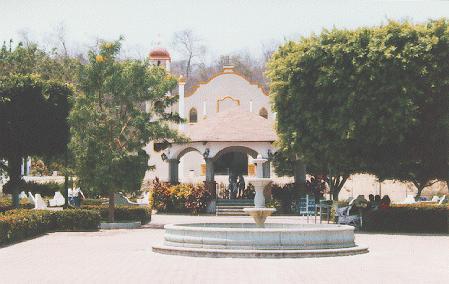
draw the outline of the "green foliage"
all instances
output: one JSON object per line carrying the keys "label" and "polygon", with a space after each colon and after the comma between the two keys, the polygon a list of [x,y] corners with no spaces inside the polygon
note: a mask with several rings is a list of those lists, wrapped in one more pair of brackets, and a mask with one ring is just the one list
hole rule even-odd
{"label": "green foliage", "polygon": [[64,185],[62,184],[57,183],[53,182],[45,183],[38,183],[31,181],[27,181],[29,182],[22,183],[19,187],[19,191],[29,192],[33,193],[33,195],[37,193],[41,194],[41,196],[46,197],[53,197],[55,192],[59,191],[62,193],[64,190]]}
{"label": "green foliage", "polygon": [[363,221],[364,225],[364,230],[371,231],[402,232],[419,233],[423,232],[428,233],[449,233],[449,207],[446,205],[434,205],[420,204],[416,205],[394,205],[389,208],[381,209],[365,212]]}
{"label": "green foliage", "polygon": [[333,177],[331,188],[341,188],[348,176],[353,173],[369,172],[377,175],[381,180],[389,178],[413,182],[420,189],[434,179],[447,179],[449,150],[449,116],[447,110],[449,106],[449,66],[440,63],[449,61],[449,25],[447,20],[439,20],[420,25],[392,22],[380,27],[351,30],[324,30],[321,34],[302,39],[298,42],[288,42],[275,53],[269,65],[267,74],[271,81],[271,96],[277,116],[277,126],[280,150],[285,156],[304,160],[312,174],[326,174]]}
{"label": "green foliage", "polygon": [[247,199],[254,199],[255,195],[255,188],[253,184],[252,183],[248,183],[247,187],[244,189],[243,193],[242,198]]}
{"label": "green foliage", "polygon": [[0,140],[0,159],[9,160],[6,169],[10,178],[9,182],[8,193],[12,193],[17,203],[18,186],[21,178],[20,169],[22,157],[34,155],[53,155],[62,153],[66,150],[69,134],[67,119],[70,107],[68,100],[73,91],[68,85],[49,80],[43,80],[34,75],[20,75],[13,74],[6,76],[0,76],[0,132],[3,136]]}
{"label": "green foliage", "polygon": [[294,184],[286,184],[282,186],[277,184],[272,184],[271,187],[271,191],[272,197],[279,205],[278,209],[279,213],[287,214],[292,212],[292,208],[294,207],[295,201],[299,196],[298,195],[298,191],[295,186]]}
{"label": "green foliage", "polygon": [[[117,221],[140,221],[142,225],[149,223],[151,220],[151,209],[147,206],[116,206],[115,209],[115,217]],[[83,205],[81,211],[84,211],[84,209],[98,211],[101,216],[102,221],[108,219],[108,205]]]}
{"label": "green foliage", "polygon": [[161,212],[186,212],[197,213],[207,207],[207,203],[211,200],[211,196],[209,192],[203,184],[180,184],[172,186],[168,183],[160,182],[159,180],[155,180],[151,187],[152,192],[153,208]]}
{"label": "green foliage", "polygon": [[[126,60],[117,60],[121,45],[118,41],[111,43],[102,43],[99,48],[99,52],[89,51],[89,62],[82,66],[80,74],[80,88],[81,92],[75,99],[74,106],[70,115],[71,131],[72,136],[70,147],[74,155],[76,173],[84,189],[99,194],[111,194],[118,191],[127,192],[134,192],[140,190],[142,180],[148,167],[148,156],[143,149],[149,141],[161,139],[173,139],[177,137],[176,131],[169,128],[169,123],[180,121],[179,116],[165,111],[177,101],[176,97],[165,95],[176,86],[176,80],[168,75],[163,69],[149,66],[148,61]],[[144,112],[146,102],[151,106],[151,112]]]}
{"label": "green foliage", "polygon": [[60,211],[53,211],[52,217],[54,222],[55,230],[60,231],[84,231],[95,230],[99,227],[100,221],[100,216],[96,210],[92,210],[67,209]]}
{"label": "green foliage", "polygon": [[83,199],[82,204],[85,205],[101,205],[108,201],[104,199],[99,199],[85,198],[87,199]]}
{"label": "green foliage", "polygon": [[67,210],[59,211],[37,210],[11,210],[4,213],[0,214],[0,245],[4,245],[40,235],[49,232],[56,230],[67,231],[94,230],[98,229],[100,222],[100,216],[97,211],[85,210]]}
{"label": "green foliage", "polygon": [[65,54],[60,54],[55,50],[47,52],[39,48],[37,44],[32,43],[25,45],[21,43],[17,44],[13,49],[11,40],[9,48],[4,42],[0,50],[0,73],[2,76],[16,74],[28,75],[33,74],[38,74],[45,80],[49,80],[49,79],[73,83],[81,63],[80,62],[80,58],[70,57]]}
{"label": "green foliage", "polygon": [[[6,197],[2,197],[1,199],[0,197],[0,213],[15,209],[14,208],[11,198]],[[20,202],[19,208],[26,209],[30,209],[34,208],[34,205],[30,203],[28,199],[21,199]]]}

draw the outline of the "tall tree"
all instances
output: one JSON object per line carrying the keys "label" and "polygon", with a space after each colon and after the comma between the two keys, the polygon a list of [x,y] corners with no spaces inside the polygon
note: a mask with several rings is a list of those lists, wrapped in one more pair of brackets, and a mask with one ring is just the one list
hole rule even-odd
{"label": "tall tree", "polygon": [[[368,63],[364,68],[364,73],[371,72],[371,80],[363,86],[370,96],[373,106],[390,103],[383,98],[395,96],[405,98],[402,103],[386,112],[384,107],[377,107],[378,115],[364,120],[364,129],[360,127],[360,136],[364,136],[376,121],[382,122],[387,116],[396,117],[409,120],[408,127],[398,133],[399,140],[390,142],[382,147],[374,147],[366,148],[365,155],[370,158],[368,164],[369,170],[377,175],[381,180],[390,178],[411,182],[415,185],[419,196],[424,188],[431,185],[437,180],[447,180],[449,173],[448,161],[449,152],[449,66],[442,62],[449,62],[449,20],[438,20],[416,25],[407,22],[401,23],[392,22],[375,30],[372,35],[370,52],[368,56]],[[384,130],[388,131],[391,126],[384,126]]]}
{"label": "tall tree", "polygon": [[[109,221],[114,222],[114,193],[120,191],[127,192],[138,191],[148,166],[148,155],[143,149],[150,140],[171,139],[178,137],[176,131],[171,128],[169,124],[180,122],[178,114],[165,112],[168,108],[176,102],[177,98],[167,93],[176,86],[176,80],[159,67],[151,67],[147,61],[129,60],[118,61],[117,57],[120,51],[120,41],[110,43],[106,41],[100,45],[98,53],[94,51],[89,52],[89,63],[83,66],[81,73],[80,86],[81,92],[76,98],[70,117],[72,139],[70,145],[74,155],[76,173],[85,189],[109,195]],[[151,105],[151,111],[147,113],[143,106],[146,102]]]}
{"label": "tall tree", "polygon": [[[297,154],[319,171],[326,171],[340,185],[350,173],[369,172],[377,175],[381,179],[395,179],[414,182],[419,192],[434,179],[444,179],[449,173],[447,166],[449,146],[448,108],[449,92],[448,68],[439,62],[447,62],[449,53],[447,20],[441,20],[419,25],[391,22],[386,26],[353,30],[338,30],[324,31],[319,35],[301,39],[298,43],[290,42],[281,47],[275,54],[269,66],[269,72],[274,108],[278,111],[277,124],[281,145]],[[334,190],[334,198],[339,194]]]}
{"label": "tall tree", "polygon": [[8,161],[3,167],[8,173],[10,180],[5,186],[6,192],[13,194],[13,205],[17,208],[19,204],[18,195],[18,190],[21,180],[21,170],[22,158],[33,155],[53,155],[63,153],[67,145],[69,132],[67,122],[67,118],[69,111],[69,98],[72,94],[72,89],[65,84],[54,81],[42,80],[38,76],[28,75],[11,74],[0,78],[0,157]]}

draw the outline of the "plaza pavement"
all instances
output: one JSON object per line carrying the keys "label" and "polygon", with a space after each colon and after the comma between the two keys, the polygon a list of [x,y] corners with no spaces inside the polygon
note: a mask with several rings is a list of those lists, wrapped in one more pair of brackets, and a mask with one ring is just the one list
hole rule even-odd
{"label": "plaza pavement", "polygon": [[[154,215],[151,224],[142,229],[89,232],[61,232],[53,233],[6,247],[0,248],[0,283],[215,283],[389,283],[449,283],[449,235],[362,234],[356,234],[356,243],[369,245],[370,253],[362,255],[339,257],[300,259],[226,259],[200,258],[164,255],[153,253],[151,249],[153,244],[161,244],[164,230],[156,229],[166,223],[206,222],[250,222],[249,217],[184,216],[180,215]],[[273,222],[306,223],[305,217],[273,217],[268,220]]]}

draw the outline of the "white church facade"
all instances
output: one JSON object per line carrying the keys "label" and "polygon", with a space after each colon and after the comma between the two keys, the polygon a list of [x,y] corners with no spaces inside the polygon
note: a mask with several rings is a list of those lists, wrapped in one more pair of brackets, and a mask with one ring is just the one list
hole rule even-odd
{"label": "white church facade", "polygon": [[[149,165],[155,165],[155,170],[147,172],[146,180],[158,178],[164,181],[177,182],[199,182],[203,181],[227,183],[229,174],[242,175],[249,181],[260,172],[263,177],[273,177],[273,172],[269,162],[264,163],[263,169],[257,170],[253,158],[260,157],[267,158],[276,151],[273,143],[277,138],[274,129],[274,121],[275,115],[271,109],[268,95],[259,84],[250,81],[241,75],[230,64],[223,66],[222,71],[196,86],[189,92],[184,92],[185,82],[181,77],[178,86],[179,101],[174,108],[187,122],[178,126],[179,131],[189,139],[188,143],[175,144],[161,151],[153,142],[146,147],[150,157]],[[159,48],[150,52],[150,59],[153,64],[158,65],[170,70],[170,54],[164,49]]]}

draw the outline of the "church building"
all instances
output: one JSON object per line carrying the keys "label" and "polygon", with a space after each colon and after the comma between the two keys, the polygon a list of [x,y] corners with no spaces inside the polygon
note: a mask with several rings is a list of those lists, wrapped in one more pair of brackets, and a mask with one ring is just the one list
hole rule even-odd
{"label": "church building", "polygon": [[[147,148],[150,158],[149,164],[156,166],[155,170],[147,172],[146,180],[151,180],[157,177],[163,181],[196,183],[203,181],[226,184],[230,175],[243,175],[246,181],[250,181],[252,177],[273,177],[274,173],[269,161],[265,162],[262,169],[256,169],[256,164],[251,161],[257,157],[269,158],[270,154],[276,152],[273,143],[277,138],[274,128],[275,113],[272,113],[268,95],[258,83],[249,80],[237,72],[232,64],[225,64],[220,72],[194,87],[188,92],[184,92],[185,82],[181,76],[178,86],[179,100],[175,107],[177,111],[187,122],[177,126],[180,132],[190,139],[187,143],[173,144],[163,150],[158,149],[157,144],[150,143]],[[149,58],[152,63],[170,70],[171,57],[167,50],[162,48],[158,48],[150,51]]]}

